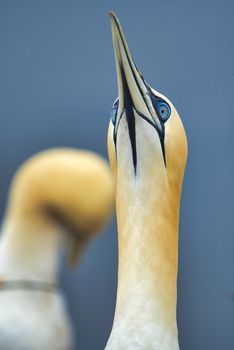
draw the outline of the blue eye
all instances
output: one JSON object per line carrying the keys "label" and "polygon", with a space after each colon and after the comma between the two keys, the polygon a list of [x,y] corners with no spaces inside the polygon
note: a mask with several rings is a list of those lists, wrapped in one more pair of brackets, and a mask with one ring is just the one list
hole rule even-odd
{"label": "blue eye", "polygon": [[165,101],[161,100],[159,100],[157,104],[157,111],[163,122],[166,122],[170,116],[171,112],[171,108],[170,107]]}
{"label": "blue eye", "polygon": [[151,91],[150,90],[151,94],[151,99],[156,112],[158,116],[164,124],[167,121],[171,114],[171,109],[169,105],[166,101],[161,98],[157,96]]}
{"label": "blue eye", "polygon": [[113,125],[115,125],[117,116],[118,107],[119,103],[119,99],[117,98],[112,107],[111,113],[110,114],[110,118],[112,121]]}

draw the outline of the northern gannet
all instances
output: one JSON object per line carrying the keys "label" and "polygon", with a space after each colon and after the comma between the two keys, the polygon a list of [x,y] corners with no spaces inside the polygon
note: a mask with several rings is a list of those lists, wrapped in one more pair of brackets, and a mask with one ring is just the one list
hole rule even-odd
{"label": "northern gannet", "polygon": [[63,296],[57,288],[56,284],[60,257],[60,249],[64,243],[68,245],[68,259],[73,264],[88,242],[106,223],[112,211],[113,193],[112,177],[107,163],[99,156],[91,152],[68,149],[53,149],[39,154],[26,161],[16,174],[12,184],[5,216],[3,222],[0,243],[0,350],[68,350],[71,345],[70,323],[68,319]]}
{"label": "northern gannet", "polygon": [[143,77],[132,59],[125,37],[118,20],[114,13],[110,13],[117,74],[118,90],[118,99],[113,103],[108,133],[108,150],[111,167],[115,176],[119,255],[117,300],[113,327],[105,350],[179,350],[176,315],[178,246],[178,230],[180,197],[184,172],[187,156],[187,144],[186,135],[180,118],[175,108],[168,98],[150,87]]}

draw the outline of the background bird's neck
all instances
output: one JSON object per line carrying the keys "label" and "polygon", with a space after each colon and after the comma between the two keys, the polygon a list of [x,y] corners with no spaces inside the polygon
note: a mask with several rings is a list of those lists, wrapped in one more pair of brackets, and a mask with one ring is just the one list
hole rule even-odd
{"label": "background bird's neck", "polygon": [[178,349],[176,314],[176,301],[177,295],[176,291],[178,250],[178,226],[179,196],[167,193],[153,197],[151,193],[147,192],[148,199],[138,198],[137,193],[131,197],[128,190],[128,198],[123,198],[125,192],[118,191],[117,198],[117,212],[119,244],[119,266],[118,281],[117,304],[113,331],[122,327],[129,330],[133,339],[146,348],[174,349]]}
{"label": "background bird's neck", "polygon": [[13,220],[8,219],[5,222],[2,229],[0,243],[0,279],[6,279],[10,280],[21,279],[28,279],[49,282],[55,282],[57,278],[57,274],[59,262],[60,249],[63,238],[57,227],[50,225],[46,226],[45,223],[35,218],[27,221]]}

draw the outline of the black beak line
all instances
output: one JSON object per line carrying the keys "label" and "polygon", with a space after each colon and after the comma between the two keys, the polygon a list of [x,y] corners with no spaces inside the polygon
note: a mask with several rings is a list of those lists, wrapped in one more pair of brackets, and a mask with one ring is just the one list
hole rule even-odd
{"label": "black beak line", "polygon": [[159,135],[165,162],[164,145],[164,129],[158,118],[156,113],[152,104],[151,96],[152,92],[144,80],[138,69],[133,61],[124,35],[120,24],[116,16],[112,11],[110,13],[112,28],[112,36],[115,55],[118,86],[119,100],[119,104],[116,122],[114,130],[114,141],[117,142],[117,132],[120,121],[125,111],[126,115],[132,151],[132,155],[135,174],[136,176],[137,166],[136,130],[135,123],[135,112],[139,115],[156,129]]}

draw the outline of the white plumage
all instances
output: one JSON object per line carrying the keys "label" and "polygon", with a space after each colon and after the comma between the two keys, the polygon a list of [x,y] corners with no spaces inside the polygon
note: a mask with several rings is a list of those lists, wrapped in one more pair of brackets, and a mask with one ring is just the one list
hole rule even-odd
{"label": "white plumage", "polygon": [[67,317],[65,302],[64,298],[59,292],[51,293],[28,291],[22,291],[0,292],[0,349],[3,350],[63,350],[71,348],[72,337],[70,323]]}

